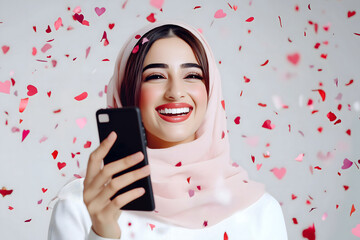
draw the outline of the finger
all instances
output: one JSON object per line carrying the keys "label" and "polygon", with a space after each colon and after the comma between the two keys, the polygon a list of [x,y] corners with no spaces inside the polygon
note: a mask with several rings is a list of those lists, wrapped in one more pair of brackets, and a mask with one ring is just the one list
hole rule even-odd
{"label": "finger", "polygon": [[107,215],[117,213],[116,216],[119,214],[120,208],[131,202],[145,194],[145,189],[143,188],[136,188],[131,190],[130,190],[120,195],[115,198],[103,209],[103,213]]}
{"label": "finger", "polygon": [[125,187],[149,175],[150,173],[150,169],[149,165],[147,165],[141,168],[127,173],[113,179],[112,179],[110,183],[99,192],[94,198],[90,200],[92,204],[101,206],[106,204],[112,196],[114,196],[116,192]]}
{"label": "finger", "polygon": [[111,180],[114,174],[118,173],[127,169],[135,165],[140,162],[144,159],[144,156],[142,152],[138,152],[136,153],[128,156],[122,159],[113,162],[106,165],[105,166],[90,183],[89,182],[86,188],[86,191],[84,191],[84,199],[88,202],[92,201],[99,193],[101,191],[104,189],[104,185],[109,183]]}
{"label": "finger", "polygon": [[101,168],[103,159],[109,151],[114,143],[117,137],[116,133],[112,131],[107,137],[107,138],[102,141],[98,148],[93,151],[90,155],[88,163],[86,175],[85,184],[89,183],[96,175],[100,170]]}

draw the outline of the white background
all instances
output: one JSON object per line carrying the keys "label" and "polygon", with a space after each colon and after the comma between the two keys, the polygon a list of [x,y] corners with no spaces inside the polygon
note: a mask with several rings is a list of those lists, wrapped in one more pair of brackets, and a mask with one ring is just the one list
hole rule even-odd
{"label": "white background", "polygon": [[[74,178],[74,174],[83,175],[90,152],[99,145],[95,120],[95,110],[106,107],[104,90],[112,74],[116,56],[125,40],[136,30],[148,23],[146,17],[153,12],[157,20],[178,19],[201,29],[213,49],[222,77],[223,87],[233,159],[245,168],[252,179],[266,183],[267,189],[282,205],[288,231],[289,239],[302,239],[303,230],[315,224],[317,240],[342,239],[359,239],[350,232],[360,223],[359,177],[360,109],[360,36],[353,33],[360,33],[360,1],[320,0],[316,1],[284,0],[263,1],[257,0],[237,1],[175,1],[165,0],[161,11],[150,5],[150,1],[128,0],[124,8],[125,0],[117,1],[10,1],[0,0],[0,47],[9,46],[8,52],[0,51],[0,84],[14,80],[9,93],[0,92],[0,188],[13,190],[12,194],[0,198],[0,239],[46,239],[53,198],[64,184]],[[73,9],[81,6],[81,13],[91,26],[86,26],[72,19]],[[271,170],[275,168],[286,168],[286,173],[282,179],[278,179]],[[286,56],[299,52],[300,60],[296,65],[291,63]],[[335,125],[326,116],[331,110],[342,122]],[[20,114],[19,109],[21,99],[30,98],[26,109]],[[32,96],[28,96],[28,85],[36,86],[38,93]],[[89,95],[84,101],[78,101],[73,98],[85,91]],[[227,15],[223,18],[214,18],[214,13],[221,8]],[[271,130],[261,127],[267,119],[276,127]],[[342,169],[345,157],[354,164],[349,169]],[[103,7],[107,10],[100,17],[96,14],[95,7]],[[100,42],[105,30],[110,44],[104,47],[104,41]],[[63,26],[55,30],[54,23],[61,16]],[[53,47],[44,53],[40,49],[48,42]],[[86,118],[86,125],[81,129],[76,120]],[[325,90],[326,98],[323,102],[317,89]],[[57,162],[66,162],[66,168],[58,169]],[[30,130],[28,136],[22,141],[23,130]],[[348,11],[357,11],[354,16],[348,18]],[[91,142],[91,148],[83,148],[87,141]],[[59,153],[56,159],[51,155],[56,149]],[[302,161],[295,160],[300,154],[304,154]],[[240,116],[240,124],[235,124],[234,119]],[[37,48],[37,55],[32,55],[33,47]],[[89,46],[91,51],[86,59],[86,50]],[[357,209],[350,217],[352,205]],[[115,23],[114,29],[109,29],[109,23]],[[253,22],[245,22],[250,17],[254,17]],[[315,43],[320,43],[319,49],[314,49]],[[52,66],[52,59],[57,61],[56,67]],[[52,29],[50,33],[45,33],[48,26]],[[244,76],[251,80],[245,84]],[[315,33],[315,22],[319,27]],[[326,60],[320,54],[327,54]],[[308,106],[309,99],[314,102]],[[261,66],[268,59],[268,64]],[[262,108],[259,103],[267,105]],[[351,130],[350,136],[345,132]]]}

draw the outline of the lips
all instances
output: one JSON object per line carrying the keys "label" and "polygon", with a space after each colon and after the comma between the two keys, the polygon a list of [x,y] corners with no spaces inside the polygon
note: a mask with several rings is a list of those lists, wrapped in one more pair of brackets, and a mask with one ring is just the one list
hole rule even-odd
{"label": "lips", "polygon": [[184,103],[168,103],[159,106],[155,108],[155,109],[160,117],[165,121],[175,123],[184,121],[191,115],[193,108],[190,104]]}

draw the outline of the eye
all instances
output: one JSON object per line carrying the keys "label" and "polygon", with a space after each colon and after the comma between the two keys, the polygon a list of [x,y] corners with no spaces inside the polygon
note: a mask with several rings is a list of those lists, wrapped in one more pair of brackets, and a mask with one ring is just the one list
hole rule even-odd
{"label": "eye", "polygon": [[148,76],[147,76],[144,81],[154,80],[159,79],[164,79],[164,76],[163,76],[159,74],[152,74]]}
{"label": "eye", "polygon": [[203,80],[203,76],[199,75],[201,74],[195,73],[191,73],[187,75],[186,78],[189,79],[196,79]]}

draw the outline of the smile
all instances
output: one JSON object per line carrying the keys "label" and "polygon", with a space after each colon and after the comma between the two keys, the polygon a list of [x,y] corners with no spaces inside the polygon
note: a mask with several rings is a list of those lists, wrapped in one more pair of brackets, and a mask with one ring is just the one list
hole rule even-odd
{"label": "smile", "polygon": [[156,107],[156,110],[159,116],[165,121],[175,123],[184,121],[191,115],[193,108],[190,104],[184,103],[167,103]]}

